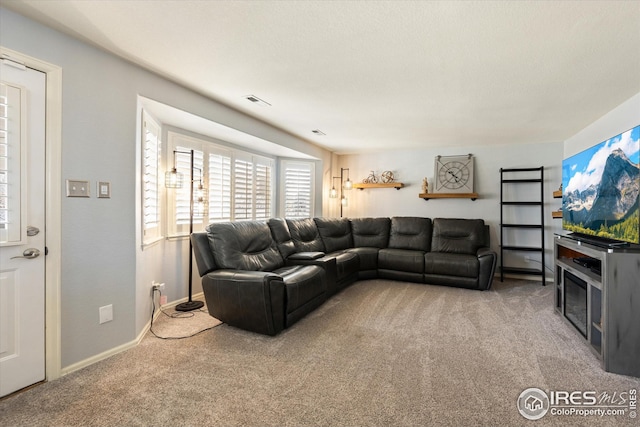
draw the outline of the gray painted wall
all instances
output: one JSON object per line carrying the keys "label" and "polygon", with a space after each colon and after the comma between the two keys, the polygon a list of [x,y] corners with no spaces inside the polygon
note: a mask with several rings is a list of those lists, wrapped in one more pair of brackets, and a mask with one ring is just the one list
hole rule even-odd
{"label": "gray painted wall", "polygon": [[[563,151],[563,141],[528,145],[464,146],[394,151],[340,157],[340,165],[350,169],[350,178],[358,183],[373,170],[378,174],[385,170],[393,171],[396,179],[407,186],[399,190],[391,189],[377,189],[351,190],[349,196],[349,206],[344,209],[344,215],[349,217],[406,215],[411,216],[473,218],[481,218],[490,225],[492,248],[499,253],[500,193],[500,168],[544,167],[545,217],[545,258],[547,277],[552,277],[551,265],[553,249],[553,233],[561,228],[560,220],[551,218],[551,211],[560,208],[560,200],[552,198],[552,192],[558,189],[561,182],[561,166]],[[424,176],[428,178],[431,189],[433,185],[435,156],[464,155],[470,153],[475,156],[475,190],[480,196],[475,202],[468,199],[435,199],[426,201],[418,197]],[[526,184],[518,187],[505,187],[505,194],[512,200],[539,200],[540,186]],[[509,215],[518,215],[508,222],[533,223],[539,221],[540,213],[539,208],[510,207]],[[525,253],[509,253],[508,266],[539,268],[540,255],[529,253],[531,262],[524,261]],[[539,246],[540,241],[539,232],[526,231],[509,237],[521,245]],[[331,199],[328,203],[338,204],[337,199]]]}
{"label": "gray painted wall", "polygon": [[640,93],[638,93],[567,140],[564,149],[564,157],[567,158],[579,152],[619,134],[640,124]]}
{"label": "gray painted wall", "polygon": [[[185,273],[187,246],[186,240],[156,246],[144,254],[140,251],[138,226],[139,222],[137,184],[139,180],[137,142],[139,132],[137,96],[141,95],[246,132],[326,161],[331,157],[325,150],[213,101],[101,50],[21,16],[4,8],[0,8],[0,43],[5,47],[59,66],[63,69],[62,179],[91,180],[92,197],[87,199],[64,198],[61,202],[62,215],[61,294],[61,335],[62,369],[132,341],[143,329],[150,316],[149,283],[151,279],[178,285]],[[112,195],[111,199],[96,199],[95,194],[96,181],[111,181]],[[98,321],[98,307],[113,304],[114,320],[101,326]],[[171,299],[186,297],[185,286],[182,293],[178,288],[169,291]],[[317,175],[323,176],[321,166]],[[321,195],[318,207],[321,213]]]}

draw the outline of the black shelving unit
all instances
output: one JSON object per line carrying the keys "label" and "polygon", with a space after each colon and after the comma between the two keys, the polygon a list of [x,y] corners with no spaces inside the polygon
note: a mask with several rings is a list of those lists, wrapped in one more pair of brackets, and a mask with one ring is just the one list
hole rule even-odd
{"label": "black shelving unit", "polygon": [[[501,185],[500,190],[500,203],[501,207],[500,218],[500,280],[503,281],[505,273],[509,274],[541,276],[543,285],[545,285],[544,205],[544,167],[535,168],[500,168]],[[505,265],[505,253],[508,251],[540,253],[541,263],[541,269],[533,268],[511,267]],[[540,210],[539,222],[531,223],[521,223],[505,222],[505,206],[521,206],[525,208],[535,208]],[[523,184],[539,184],[540,188],[539,197],[533,200],[519,201],[505,200],[505,187],[512,185],[518,186]],[[539,230],[540,236],[539,245],[531,246],[531,239],[527,239],[529,245],[505,244],[505,229],[526,230],[529,237],[532,230]]]}

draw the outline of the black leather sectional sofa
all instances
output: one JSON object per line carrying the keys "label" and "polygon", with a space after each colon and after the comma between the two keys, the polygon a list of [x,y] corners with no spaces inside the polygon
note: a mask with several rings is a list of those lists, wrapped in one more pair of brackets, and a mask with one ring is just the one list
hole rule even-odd
{"label": "black leather sectional sofa", "polygon": [[266,222],[254,221],[215,223],[208,226],[206,232],[194,233],[191,238],[209,314],[230,325],[263,334],[274,335],[295,323],[341,289],[360,279],[380,278],[482,290],[490,289],[496,265],[496,253],[489,248],[489,231],[483,220],[406,217],[348,219],[344,218],[272,219]]}

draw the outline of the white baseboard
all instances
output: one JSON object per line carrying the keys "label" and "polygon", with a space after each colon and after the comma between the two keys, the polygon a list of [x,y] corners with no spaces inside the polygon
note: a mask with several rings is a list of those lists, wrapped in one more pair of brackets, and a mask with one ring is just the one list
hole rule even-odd
{"label": "white baseboard", "polygon": [[[134,340],[123,344],[91,357],[75,363],[61,369],[60,376],[64,376],[100,361],[104,360],[112,356],[137,346],[148,332],[151,326],[151,318],[145,326]],[[188,297],[186,297],[161,306],[164,309],[174,308],[178,304],[188,301]],[[192,296],[192,299],[199,299],[203,297],[203,293],[201,292]],[[154,321],[160,313],[159,308],[154,314]]]}

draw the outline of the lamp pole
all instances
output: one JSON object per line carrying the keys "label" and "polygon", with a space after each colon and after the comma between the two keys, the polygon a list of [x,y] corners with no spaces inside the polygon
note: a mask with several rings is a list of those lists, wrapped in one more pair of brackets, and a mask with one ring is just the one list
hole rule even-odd
{"label": "lamp pole", "polygon": [[190,216],[189,239],[189,246],[188,279],[188,301],[179,304],[175,307],[176,311],[192,311],[200,308],[204,306],[203,301],[193,301],[192,298],[193,252],[193,246],[191,240],[191,236],[193,232],[194,204],[194,150],[190,150],[190,155]]}

